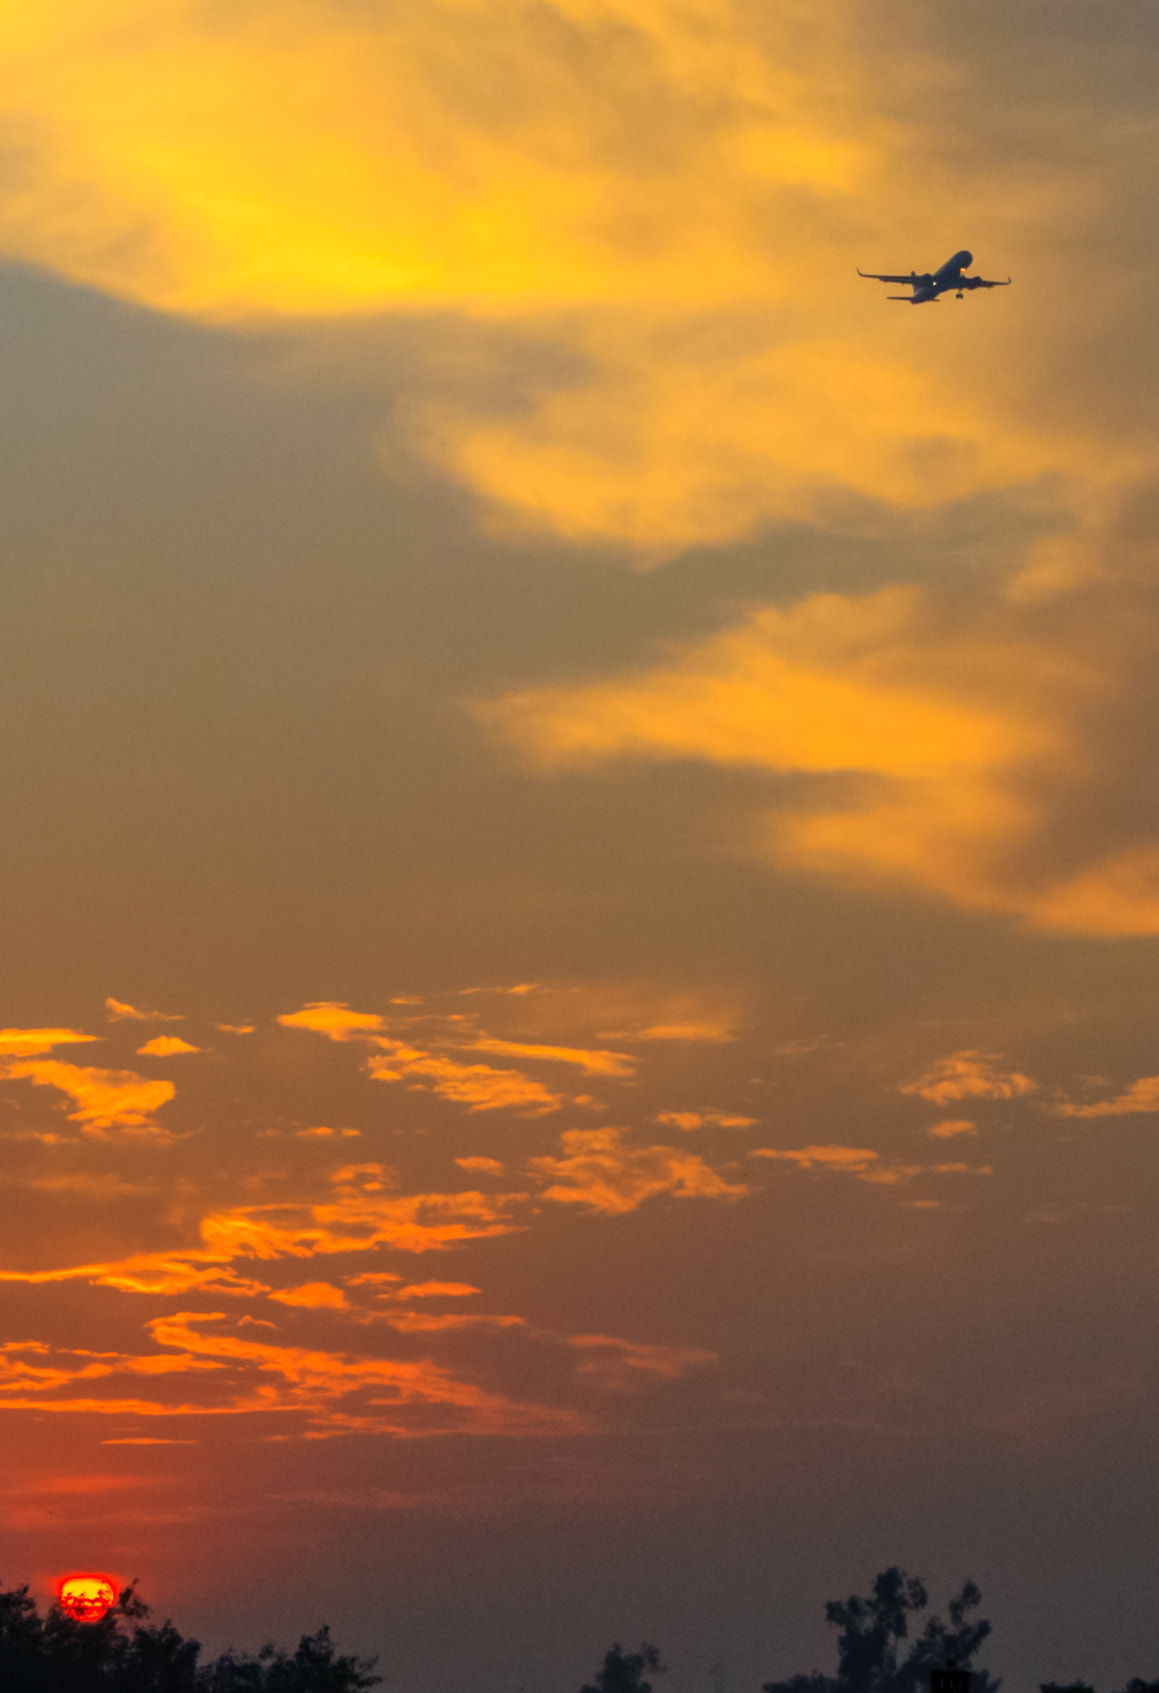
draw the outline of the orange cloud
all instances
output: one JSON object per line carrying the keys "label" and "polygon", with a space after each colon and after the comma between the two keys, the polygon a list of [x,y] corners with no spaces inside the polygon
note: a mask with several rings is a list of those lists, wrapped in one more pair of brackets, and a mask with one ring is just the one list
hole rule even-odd
{"label": "orange cloud", "polygon": [[583,1421],[570,1411],[512,1401],[460,1379],[429,1360],[405,1361],[360,1357],[249,1340],[203,1327],[221,1321],[219,1316],[181,1312],[172,1318],[155,1318],[148,1326],[160,1344],[229,1364],[252,1386],[235,1408],[249,1410],[300,1410],[317,1426],[403,1435],[460,1432],[498,1435],[579,1433]]}
{"label": "orange cloud", "polygon": [[1077,622],[1055,643],[1028,633],[1028,620],[992,606],[966,623],[930,590],[892,587],[867,596],[815,595],[787,608],[765,608],[705,640],[674,647],[666,661],[621,677],[585,685],[529,689],[473,705],[478,721],[540,771],[591,769],[617,760],[696,761],[727,768],[827,778],[824,783],[769,789],[769,803],[738,819],[724,849],[783,871],[948,899],[964,909],[1007,913],[1038,929],[1091,934],[1159,933],[1159,849],[1150,843],[1080,842],[1081,853],[1058,854],[1058,834],[1077,785],[1095,781],[1103,760],[1093,739],[1098,710],[1123,687],[1120,660],[1095,652]]}
{"label": "orange cloud", "polygon": [[665,1145],[641,1146],[624,1145],[622,1129],[566,1130],[561,1138],[563,1157],[542,1156],[530,1159],[528,1169],[536,1179],[548,1183],[542,1197],[561,1203],[580,1204],[608,1214],[627,1214],[650,1198],[667,1193],[679,1198],[736,1199],[753,1191],[744,1184],[731,1183],[697,1156]]}
{"label": "orange cloud", "polygon": [[427,1312],[388,1310],[373,1312],[373,1321],[382,1323],[400,1333],[444,1333],[487,1328],[505,1330],[526,1327],[526,1318],[514,1315],[476,1314],[434,1314]]}
{"label": "orange cloud", "polygon": [[[957,387],[958,402],[932,451],[930,419],[939,414],[939,362],[905,357],[858,308],[858,335],[836,331],[806,307],[802,277],[796,336],[777,335],[746,303],[714,324],[715,334],[670,312],[589,313],[573,345],[589,364],[591,378],[535,394],[531,405],[514,417],[494,418],[481,407],[429,403],[422,414],[426,453],[492,501],[506,529],[554,530],[576,541],[597,538],[626,543],[654,560],[694,543],[730,541],[784,518],[824,523],[834,489],[904,508],[928,508],[1067,468],[1082,474],[1084,446],[1094,462],[1130,463],[1130,447],[1099,440],[1097,432],[999,415],[980,385]],[[839,307],[834,287],[831,311],[852,306],[847,284]]]}
{"label": "orange cloud", "polygon": [[948,1119],[930,1126],[926,1132],[933,1138],[946,1139],[964,1135],[973,1136],[977,1135],[977,1127],[974,1121],[966,1119]]}
{"label": "orange cloud", "polygon": [[[245,1339],[221,1329],[222,1314],[180,1312],[146,1324],[158,1346],[172,1350],[143,1355],[57,1351],[37,1343],[0,1349],[0,1409],[33,1409],[44,1412],[150,1417],[213,1415],[298,1414],[308,1429],[319,1433],[355,1431],[409,1437],[451,1432],[496,1435],[565,1435],[584,1431],[583,1418],[566,1409],[520,1402],[483,1389],[429,1360],[396,1360],[293,1347]],[[157,1379],[192,1377],[200,1384],[200,1399],[145,1399],[116,1390],[94,1396],[90,1384],[141,1375]]]}
{"label": "orange cloud", "polygon": [[994,1167],[988,1165],[974,1166],[959,1162],[930,1165],[884,1164],[875,1151],[836,1145],[819,1145],[793,1149],[753,1149],[749,1157],[791,1162],[800,1170],[824,1170],[852,1175],[858,1180],[875,1185],[893,1186],[918,1176],[956,1174],[991,1175]]}
{"label": "orange cloud", "polygon": [[175,1096],[173,1083],[161,1080],[149,1080],[129,1071],[80,1067],[49,1059],[30,1059],[5,1063],[0,1068],[0,1074],[14,1078],[26,1078],[38,1086],[52,1087],[68,1095],[75,1103],[75,1108],[68,1113],[69,1119],[80,1124],[84,1133],[100,1138],[109,1129],[147,1130],[154,1135],[164,1133],[153,1121],[153,1113]]}
{"label": "orange cloud", "polygon": [[579,1066],[587,1073],[612,1077],[632,1077],[636,1063],[630,1055],[608,1051],[514,1042],[483,1036],[468,1043],[472,1049],[497,1054],[559,1062]]}
{"label": "orange cloud", "polygon": [[969,1098],[1010,1099],[1027,1095],[1037,1090],[1038,1083],[1020,1072],[999,1070],[999,1058],[972,1050],[965,1050],[938,1061],[924,1075],[900,1088],[900,1092],[919,1096],[938,1104]]}
{"label": "orange cloud", "polygon": [[176,1037],[157,1037],[136,1050],[138,1055],[145,1055],[163,1057],[201,1052],[202,1048]]}
{"label": "orange cloud", "polygon": [[517,1069],[501,1070],[485,1065],[464,1064],[394,1040],[380,1039],[374,1044],[382,1050],[371,1055],[365,1064],[369,1074],[379,1081],[403,1081],[466,1106],[473,1112],[510,1108],[537,1115],[558,1110],[563,1099]]}
{"label": "orange cloud", "polygon": [[714,1127],[738,1129],[745,1129],[755,1126],[759,1119],[710,1110],[699,1112],[665,1112],[657,1115],[656,1122],[677,1128],[684,1132],[691,1132],[704,1127]]}
{"label": "orange cloud", "polygon": [[601,1334],[569,1335],[566,1344],[584,1354],[576,1366],[576,1374],[591,1384],[607,1391],[629,1392],[652,1380],[676,1380],[693,1368],[704,1367],[717,1361],[717,1354],[700,1348],[640,1344]]}
{"label": "orange cloud", "polygon": [[704,1043],[715,1043],[731,1041],[736,1037],[725,1024],[711,1023],[672,1023],[653,1025],[639,1031],[636,1038],[647,1041],[662,1041]]}
{"label": "orange cloud", "polygon": [[878,1163],[879,1155],[875,1151],[831,1144],[808,1146],[796,1149],[776,1149],[764,1148],[754,1149],[748,1156],[756,1158],[788,1161],[805,1170],[819,1168],[863,1175]]}
{"label": "orange cloud", "polygon": [[465,1297],[479,1294],[481,1289],[468,1283],[444,1281],[429,1281],[423,1283],[411,1284],[399,1290],[395,1297],[408,1300],[417,1298],[440,1297]]}
{"label": "orange cloud", "polygon": [[[525,1194],[431,1193],[400,1195],[391,1191],[391,1174],[378,1164],[345,1167],[333,1174],[333,1196],[328,1202],[241,1207],[208,1213],[200,1224],[201,1246],[164,1252],[132,1254],[124,1259],[36,1271],[0,1270],[0,1281],[35,1285],[82,1280],[128,1292],[166,1295],[193,1291],[244,1297],[270,1293],[269,1286],[234,1268],[238,1263],[371,1251],[381,1246],[414,1253],[446,1249],[468,1240],[491,1238],[513,1232],[524,1226],[511,1215]],[[398,1282],[397,1275],[384,1274],[352,1279],[350,1286],[365,1281]]]}
{"label": "orange cloud", "polygon": [[1084,1118],[1150,1113],[1159,1111],[1159,1076],[1140,1077],[1123,1093],[1110,1099],[1090,1104],[1062,1103],[1052,1107],[1053,1114]]}
{"label": "orange cloud", "polygon": [[35,1029],[6,1028],[0,1031],[0,1073],[7,1073],[1,1062],[8,1058],[33,1056],[53,1050],[57,1046],[90,1042],[98,1038],[72,1030],[55,1028]]}
{"label": "orange cloud", "polygon": [[897,778],[921,779],[952,769],[961,777],[1043,749],[1050,737],[1042,726],[966,693],[913,645],[919,602],[912,590],[891,588],[858,600],[819,594],[786,611],[767,607],[738,626],[674,654],[671,663],[627,680],[519,693],[476,708],[477,715],[546,768],[588,765],[611,757],[700,758],[726,765],[780,771],[838,772],[856,770]]}
{"label": "orange cloud", "polygon": [[344,1002],[315,1002],[292,1014],[281,1015],[275,1020],[284,1027],[302,1029],[322,1034],[335,1041],[367,1038],[385,1028],[384,1019],[374,1014],[352,1012]]}
{"label": "orange cloud", "polygon": [[491,1158],[482,1156],[457,1157],[454,1162],[458,1167],[468,1171],[476,1171],[487,1174],[500,1175],[505,1174],[505,1167],[501,1162]]}
{"label": "orange cloud", "polygon": [[134,1020],[148,1022],[185,1020],[182,1015],[165,1014],[157,1010],[137,1008],[126,1002],[121,1002],[109,996],[105,1002],[106,1013],[109,1021]]}
{"label": "orange cloud", "polygon": [[[473,1112],[507,1109],[538,1115],[559,1109],[563,1098],[519,1070],[466,1063],[385,1035],[386,1022],[376,1015],[352,1012],[343,1004],[322,1002],[277,1019],[283,1026],[310,1030],[337,1041],[361,1041],[374,1048],[366,1060],[366,1070],[376,1081],[399,1081],[467,1106]],[[609,1068],[620,1063],[621,1055],[558,1047],[536,1047],[500,1041],[465,1030],[455,1030],[441,1045],[568,1062],[609,1075],[626,1073],[621,1069]],[[454,1029],[455,1018],[445,1019]]]}
{"label": "orange cloud", "polygon": [[324,1282],[312,1282],[287,1289],[271,1291],[269,1297],[273,1300],[289,1306],[311,1309],[331,1308],[338,1309],[349,1309],[343,1289]]}
{"label": "orange cloud", "polygon": [[438,1250],[462,1241],[507,1234],[521,1226],[509,1215],[520,1195],[486,1195],[476,1192],[399,1195],[389,1192],[389,1174],[373,1164],[336,1172],[334,1200],[323,1204],[243,1207],[209,1214],[202,1222],[201,1233],[207,1249],[226,1264],[244,1256],[262,1259],[364,1251],[383,1245],[416,1253]]}
{"label": "orange cloud", "polygon": [[193,1291],[231,1296],[250,1297],[270,1291],[265,1284],[237,1274],[231,1267],[228,1259],[209,1251],[191,1249],[184,1252],[135,1254],[121,1260],[37,1271],[0,1271],[0,1281],[39,1285],[82,1279],[96,1285],[113,1287],[120,1291],[156,1295],[184,1294]]}
{"label": "orange cloud", "polygon": [[[800,801],[747,823],[733,850],[798,870],[872,883],[898,881],[975,907],[1040,913],[1050,890],[1023,882],[1009,868],[1010,847],[1033,839],[1040,813],[1020,786],[1021,774],[1034,760],[1057,759],[1065,738],[1049,695],[1062,673],[1056,656],[1010,640],[995,644],[938,629],[928,597],[913,589],[889,588],[869,596],[816,595],[788,609],[764,608],[723,633],[673,651],[668,661],[633,676],[576,687],[539,688],[474,705],[478,719],[541,770],[593,767],[616,759],[697,760],[726,767],[843,778],[837,800]],[[663,1026],[646,1031],[652,1039],[692,1034]]]}
{"label": "orange cloud", "polygon": [[360,1138],[361,1131],[349,1128],[337,1129],[325,1126],[308,1127],[294,1131],[296,1138],[310,1139],[351,1138]]}

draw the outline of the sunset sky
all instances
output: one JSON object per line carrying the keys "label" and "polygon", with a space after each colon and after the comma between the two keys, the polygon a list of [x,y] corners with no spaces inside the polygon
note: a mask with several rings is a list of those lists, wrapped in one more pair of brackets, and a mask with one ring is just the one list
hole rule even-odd
{"label": "sunset sky", "polygon": [[[985,1662],[1016,1693],[1043,1682],[1157,1677],[1159,1206],[1159,219],[1159,27],[1153,0],[12,0],[0,8],[0,516],[3,568],[0,1094],[0,1584],[107,1570],[217,1652],[332,1625],[342,1649],[379,1653],[391,1693],[575,1693],[613,1641],[657,1640],[671,1667],[657,1693],[756,1693],[763,1680],[834,1664],[822,1608],[900,1562],[944,1600],[972,1576],[996,1628]],[[901,313],[855,270],[928,270],[965,245],[1004,288]]]}

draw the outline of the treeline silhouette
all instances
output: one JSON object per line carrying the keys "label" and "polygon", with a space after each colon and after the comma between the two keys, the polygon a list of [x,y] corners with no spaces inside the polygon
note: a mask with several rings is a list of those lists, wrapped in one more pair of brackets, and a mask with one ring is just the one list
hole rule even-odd
{"label": "treeline silhouette", "polygon": [[[0,1690],[4,1693],[359,1693],[382,1682],[371,1660],[338,1655],[326,1627],[302,1637],[294,1654],[270,1645],[252,1657],[229,1651],[202,1665],[199,1641],[184,1639],[170,1621],[155,1625],[133,1585],[123,1590],[114,1606],[99,1623],[76,1622],[54,1603],[42,1617],[26,1586],[0,1591]],[[923,1583],[894,1565],[876,1576],[869,1595],[826,1604],[826,1621],[837,1633],[838,1666],[835,1677],[814,1671],[763,1684],[762,1693],[931,1693],[931,1672],[949,1667],[971,1671],[971,1693],[999,1693],[1001,1682],[972,1662],[991,1632],[991,1623],[976,1615],[982,1595],[971,1581],[948,1604],[948,1621],[932,1616],[911,1640],[910,1623],[929,1603]],[[665,1672],[657,1646],[646,1642],[634,1653],[615,1643],[582,1693],[654,1693],[648,1676]],[[1096,1693],[1087,1683],[1041,1683],[1039,1693]],[[1122,1693],[1159,1693],[1159,1681],[1133,1678]]]}
{"label": "treeline silhouette", "polygon": [[[931,1693],[933,1671],[951,1668],[971,1672],[970,1693],[999,1693],[1001,1681],[972,1663],[992,1630],[990,1622],[974,1614],[981,1603],[981,1592],[969,1581],[948,1604],[948,1622],[934,1615],[915,1638],[910,1637],[910,1622],[929,1605],[925,1585],[895,1565],[875,1576],[870,1595],[829,1602],[825,1608],[827,1624],[837,1631],[838,1666],[835,1677],[816,1670],[763,1684],[762,1693]],[[646,1674],[664,1672],[657,1647],[645,1642],[636,1653],[626,1653],[618,1642],[607,1654],[593,1684],[585,1685],[580,1693],[654,1693]],[[1078,1681],[1066,1684],[1040,1683],[1039,1693],[1095,1693],[1095,1688]],[[1123,1693],[1159,1693],[1159,1680],[1131,1679]]]}
{"label": "treeline silhouette", "polygon": [[130,1586],[122,1591],[114,1607],[98,1622],[77,1622],[54,1603],[42,1618],[27,1586],[0,1591],[0,1688],[5,1693],[355,1693],[379,1684],[383,1678],[373,1673],[374,1661],[337,1655],[326,1626],[311,1636],[303,1636],[293,1655],[271,1645],[251,1657],[229,1651],[210,1663],[200,1664],[200,1642],[183,1638],[170,1620],[158,1625],[148,1622],[149,1608]]}

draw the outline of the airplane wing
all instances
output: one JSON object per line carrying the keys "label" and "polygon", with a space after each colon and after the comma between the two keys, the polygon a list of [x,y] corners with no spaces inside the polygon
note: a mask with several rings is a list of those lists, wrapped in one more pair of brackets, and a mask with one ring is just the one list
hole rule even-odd
{"label": "airplane wing", "polygon": [[983,288],[992,288],[998,286],[1010,286],[1013,279],[1009,277],[1003,281],[989,280],[978,277],[962,279],[962,285],[970,289]]}
{"label": "airplane wing", "polygon": [[897,275],[861,272],[858,268],[858,275],[868,279],[880,280],[887,283],[902,284],[910,284],[920,279],[913,274]]}

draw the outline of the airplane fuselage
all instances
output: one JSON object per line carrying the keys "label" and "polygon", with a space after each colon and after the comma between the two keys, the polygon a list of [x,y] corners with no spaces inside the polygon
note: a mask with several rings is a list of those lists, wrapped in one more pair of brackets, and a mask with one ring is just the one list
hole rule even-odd
{"label": "airplane fuselage", "polygon": [[962,249],[957,252],[935,272],[916,277],[910,303],[920,303],[937,299],[942,293],[960,291],[965,271],[973,261],[973,254],[968,250]]}

